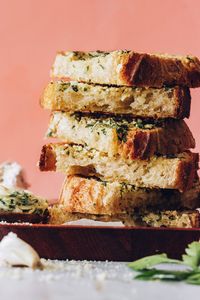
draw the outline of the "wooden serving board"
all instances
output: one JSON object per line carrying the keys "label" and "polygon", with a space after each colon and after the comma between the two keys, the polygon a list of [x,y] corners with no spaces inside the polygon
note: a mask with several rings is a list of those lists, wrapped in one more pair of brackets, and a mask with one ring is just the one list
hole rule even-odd
{"label": "wooden serving board", "polygon": [[0,240],[11,231],[17,234],[21,238],[33,246],[38,252],[41,257],[51,259],[63,259],[86,260],[132,261],[147,255],[166,252],[172,258],[180,258],[189,242],[200,240],[200,229],[178,229],[156,228],[148,228],[136,227],[138,228],[115,227],[64,225],[60,226],[54,225],[40,225],[10,224],[0,224]]}

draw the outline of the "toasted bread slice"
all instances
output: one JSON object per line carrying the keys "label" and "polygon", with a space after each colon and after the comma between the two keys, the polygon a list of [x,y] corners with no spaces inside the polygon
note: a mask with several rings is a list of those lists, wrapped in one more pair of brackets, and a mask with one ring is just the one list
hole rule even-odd
{"label": "toasted bread slice", "polygon": [[163,54],[151,54],[137,53],[133,51],[129,51],[117,50],[119,51],[107,52],[98,51],[94,52],[68,52],[59,52],[56,57],[52,69],[51,76],[59,78],[69,78],[72,80],[102,84],[119,85],[145,87],[159,87],[174,85],[181,85],[191,87],[200,87],[200,62],[198,58],[191,56],[179,56]]}
{"label": "toasted bread slice", "polygon": [[129,226],[160,227],[164,227],[171,228],[169,227],[186,228],[200,228],[200,214],[198,210],[185,210],[181,211],[175,210],[164,210],[160,211],[144,210],[136,212],[132,215],[123,214],[119,215],[98,215],[92,214],[70,213],[65,211],[65,207],[61,204],[59,205],[55,205],[50,208],[50,224],[63,224],[68,222],[75,221],[81,219],[89,219],[97,221],[110,222],[123,222],[125,226]]}
{"label": "toasted bread slice", "polygon": [[41,98],[41,106],[46,109],[55,110],[60,110],[70,112],[78,111],[87,112],[100,112],[112,114],[130,114],[135,117],[152,118],[173,118],[182,119],[189,116],[191,99],[189,89],[186,87],[174,86],[176,87],[165,87],[160,89],[156,88],[143,88],[115,86],[106,86],[75,82],[54,81],[56,82],[50,82],[45,89]]}
{"label": "toasted bread slice", "polygon": [[185,191],[191,187],[196,175],[198,160],[198,154],[187,151],[172,157],[164,157],[154,156],[147,160],[141,160],[137,159],[133,160],[127,159],[125,160],[119,155],[114,158],[109,158],[107,154],[99,151],[93,148],[89,148],[85,146],[73,144],[57,143],[59,144],[48,144],[43,147],[40,159],[39,166],[41,171],[60,171],[69,174],[78,174],[86,176],[92,176],[94,175],[106,181],[117,181],[129,183],[141,187],[177,189],[181,191]]}
{"label": "toasted bread slice", "polygon": [[61,112],[53,112],[51,118],[47,134],[50,137],[58,138],[68,143],[87,144],[89,148],[94,148],[102,152],[106,152],[110,158],[118,154],[126,158],[134,159],[138,158],[145,159],[157,154],[163,155],[176,154],[195,147],[195,141],[186,123],[182,120],[174,120],[170,119],[165,121],[161,121],[136,119],[127,119],[120,117],[107,117],[103,115],[83,115],[79,113],[72,114]]}
{"label": "toasted bread slice", "polygon": [[138,188],[133,185],[117,182],[118,181],[110,182],[102,181],[96,178],[88,178],[75,175],[67,176],[63,184],[59,200],[59,204],[62,204],[66,212],[74,213],[75,212],[79,213],[103,215],[114,215],[126,213],[132,213],[134,209],[142,207],[150,207],[166,209],[188,208],[193,209],[200,207],[200,185],[198,180],[192,188],[184,193],[181,193],[177,190],[155,189]]}
{"label": "toasted bread slice", "polygon": [[7,188],[1,185],[0,188],[0,221],[12,222],[19,222],[42,223],[47,223],[49,215],[48,208],[48,202],[44,199],[40,197],[34,195],[30,192],[26,190],[19,189]]}

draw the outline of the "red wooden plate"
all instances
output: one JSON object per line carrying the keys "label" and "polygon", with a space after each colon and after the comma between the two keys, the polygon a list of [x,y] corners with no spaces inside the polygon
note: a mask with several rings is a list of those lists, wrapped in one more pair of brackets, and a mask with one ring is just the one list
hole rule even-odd
{"label": "red wooden plate", "polygon": [[200,229],[150,228],[136,227],[138,228],[115,227],[64,225],[60,226],[54,225],[45,225],[7,224],[0,224],[0,240],[11,231],[15,233],[21,238],[33,246],[38,252],[41,257],[51,259],[64,259],[87,260],[94,260],[131,261],[149,255],[166,252],[172,258],[180,258],[180,257],[188,243],[195,241],[200,239]]}

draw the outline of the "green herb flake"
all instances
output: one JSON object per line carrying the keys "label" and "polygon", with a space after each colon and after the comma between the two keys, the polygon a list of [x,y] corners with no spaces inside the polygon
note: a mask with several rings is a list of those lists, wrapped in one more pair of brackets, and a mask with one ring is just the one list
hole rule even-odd
{"label": "green herb flake", "polygon": [[85,119],[85,124],[86,122],[85,128],[90,128],[92,132],[96,130],[96,131],[100,131],[104,134],[106,135],[107,133],[107,129],[115,129],[117,134],[118,139],[122,142],[126,142],[127,140],[129,130],[133,128],[140,128],[145,130],[149,130],[156,127],[160,127],[164,125],[162,120],[150,120],[152,121],[133,118],[126,118],[122,116],[118,116],[106,118],[97,116],[95,116],[89,119],[84,117],[83,115],[77,116],[79,115],[76,115],[76,119],[77,117]]}
{"label": "green herb flake", "polygon": [[76,121],[80,122],[82,117],[82,115],[78,112],[74,113],[73,115]]}
{"label": "green herb flake", "polygon": [[74,92],[78,92],[78,88],[77,85],[71,85],[71,87]]}
{"label": "green herb flake", "polygon": [[144,128],[144,125],[142,120],[141,119],[137,119],[136,122],[136,127],[141,128],[141,129]]}
{"label": "green herb flake", "polygon": [[102,180],[101,179],[101,183],[103,186],[107,186],[107,182]]}
{"label": "green herb flake", "polygon": [[194,63],[194,59],[190,56],[185,57],[191,62]]}
{"label": "green herb flake", "polygon": [[89,123],[85,125],[85,128],[93,128],[94,124],[90,123]]}
{"label": "green herb flake", "polygon": [[127,125],[121,125],[123,126],[119,126],[115,129],[117,130],[118,139],[121,141],[126,142],[127,140],[128,129],[129,129]]}
{"label": "green herb flake", "polygon": [[69,149],[66,149],[66,155],[69,155],[70,153]]}
{"label": "green herb flake", "polygon": [[189,244],[187,248],[185,249],[186,255],[185,253],[182,257],[182,259],[184,263],[185,264],[191,267],[191,268],[195,268],[200,266],[200,242],[194,242],[190,244]]}
{"label": "green herb flake", "polygon": [[52,130],[49,130],[47,133],[47,137],[53,137],[53,135],[54,135]]}
{"label": "green herb flake", "polygon": [[71,83],[66,83],[62,82],[59,86],[59,90],[58,88],[59,92],[63,92],[67,89],[69,88],[70,84]]}
{"label": "green herb flake", "polygon": [[102,128],[101,131],[105,136],[106,134],[106,128]]}

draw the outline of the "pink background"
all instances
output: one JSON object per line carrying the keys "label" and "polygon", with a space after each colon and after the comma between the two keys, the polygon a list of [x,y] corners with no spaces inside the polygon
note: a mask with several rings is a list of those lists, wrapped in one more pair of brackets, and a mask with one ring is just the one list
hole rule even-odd
{"label": "pink background", "polygon": [[[42,145],[45,143],[44,136],[48,124],[49,112],[42,110],[39,105],[39,98],[42,91],[49,79],[49,71],[57,50],[93,50],[132,49],[137,51],[160,52],[200,55],[200,19],[199,15],[200,5],[199,0],[120,0],[94,0],[74,1],[58,0],[54,1],[30,0],[8,0],[1,1],[0,18],[0,34],[1,38],[0,57],[0,99],[1,103],[0,118],[1,139],[0,160],[15,160],[22,164],[26,170],[27,176],[33,191],[47,197],[56,198],[64,175],[53,173],[40,173],[36,166]],[[200,124],[199,101],[200,90],[196,89],[192,91],[192,104],[191,117],[188,123],[196,139],[196,151],[200,150],[199,128]]]}

